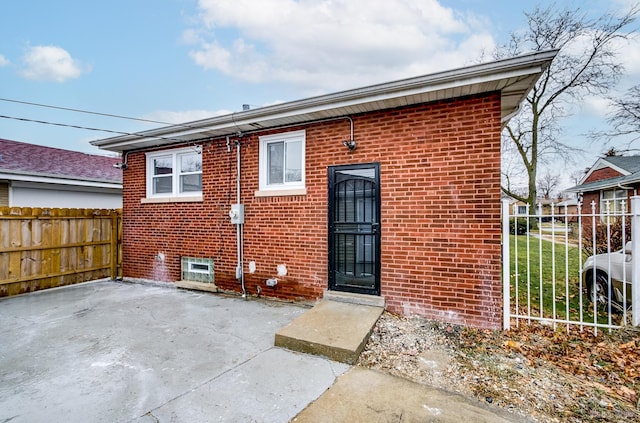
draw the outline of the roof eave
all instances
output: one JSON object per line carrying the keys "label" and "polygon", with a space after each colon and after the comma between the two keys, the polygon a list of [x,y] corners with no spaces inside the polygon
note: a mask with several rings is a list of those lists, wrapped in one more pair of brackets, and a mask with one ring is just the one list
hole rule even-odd
{"label": "roof eave", "polygon": [[432,101],[442,100],[468,94],[457,94],[463,86],[468,88],[465,92],[478,93],[496,91],[502,92],[502,119],[509,118],[546,68],[557,54],[557,50],[550,50],[482,64],[340,92],[243,111],[182,124],[169,126],[132,134],[91,141],[91,144],[106,150],[121,152],[142,148],[170,144],[174,142],[186,142],[208,137],[215,138],[239,132],[247,132],[294,124],[301,124],[318,120]]}
{"label": "roof eave", "polygon": [[71,185],[92,187],[111,188],[122,189],[122,182],[110,180],[106,180],[87,178],[80,178],[62,175],[44,174],[40,174],[17,171],[12,170],[0,169],[0,180],[45,183],[52,184]]}
{"label": "roof eave", "polygon": [[615,188],[627,189],[629,184],[640,184],[640,173],[634,173],[634,174],[596,181],[588,184],[580,185],[581,184],[563,190],[563,192],[572,193],[581,193],[597,191]]}

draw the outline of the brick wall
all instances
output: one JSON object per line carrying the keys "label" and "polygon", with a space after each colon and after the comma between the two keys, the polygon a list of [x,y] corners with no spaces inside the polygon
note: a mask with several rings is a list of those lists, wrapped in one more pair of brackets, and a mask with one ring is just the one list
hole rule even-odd
{"label": "brick wall", "polygon": [[611,168],[607,167],[600,169],[596,170],[589,175],[589,177],[582,183],[588,183],[608,179],[620,176],[622,176],[622,174]]}
{"label": "brick wall", "polygon": [[[353,116],[357,149],[350,153],[341,143],[349,137],[349,121],[340,120],[244,136],[242,151],[242,201],[245,205],[245,281],[251,295],[259,284],[264,295],[292,299],[318,299],[327,286],[327,167],[334,165],[379,162],[381,167],[381,290],[390,311],[406,315],[416,315],[479,327],[499,328],[501,320],[500,227],[500,94],[490,94]],[[231,203],[235,203],[235,152],[227,153],[226,147],[214,141],[203,147],[203,203],[140,204],[145,194],[145,154],[140,152],[129,155],[129,168],[124,173],[124,276],[169,281],[180,279],[180,256],[214,257],[216,284],[224,289],[240,290],[240,284],[235,280],[236,248],[235,227],[230,224],[227,212]],[[258,189],[258,135],[306,129],[306,195],[286,197],[254,197]],[[277,275],[277,265],[287,266],[287,276],[279,278],[276,288],[265,287],[264,280]],[[249,274],[247,268],[248,261],[256,261],[256,273]]]}
{"label": "brick wall", "polygon": [[[582,197],[582,214],[600,213],[600,194],[599,190],[594,192],[584,193]],[[592,208],[592,203],[596,207]]]}

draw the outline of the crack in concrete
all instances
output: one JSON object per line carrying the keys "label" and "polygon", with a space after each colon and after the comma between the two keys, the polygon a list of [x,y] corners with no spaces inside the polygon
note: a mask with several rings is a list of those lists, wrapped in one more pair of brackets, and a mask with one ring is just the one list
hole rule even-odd
{"label": "crack in concrete", "polygon": [[152,413],[157,410],[176,400],[177,400],[195,391],[209,383],[235,370],[240,367],[264,353],[276,347],[270,347],[266,349],[261,351],[260,351],[243,361],[233,366],[221,373],[191,388],[186,390],[178,395],[168,400],[154,408],[150,411],[144,414],[154,418],[156,423],[160,423],[157,417],[155,417]]}

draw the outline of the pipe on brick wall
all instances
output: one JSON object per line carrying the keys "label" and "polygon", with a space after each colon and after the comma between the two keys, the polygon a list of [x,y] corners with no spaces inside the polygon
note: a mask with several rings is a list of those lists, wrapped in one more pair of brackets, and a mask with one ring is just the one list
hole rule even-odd
{"label": "pipe on brick wall", "polygon": [[[244,276],[243,261],[243,223],[236,224],[237,236],[237,267],[236,276],[240,278],[242,290],[242,298],[247,299]],[[237,205],[241,204],[241,138],[236,142],[237,152],[237,172],[236,178],[237,200]]]}

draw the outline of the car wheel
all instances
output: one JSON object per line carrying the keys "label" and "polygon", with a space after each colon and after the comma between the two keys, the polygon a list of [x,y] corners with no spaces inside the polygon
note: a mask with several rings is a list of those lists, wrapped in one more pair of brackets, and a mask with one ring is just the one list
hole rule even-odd
{"label": "car wheel", "polygon": [[595,293],[594,290],[594,282],[592,278],[589,278],[587,285],[587,294],[592,303],[596,303],[598,305],[604,305],[608,304],[608,279],[607,274],[601,271],[597,271],[595,279]]}

